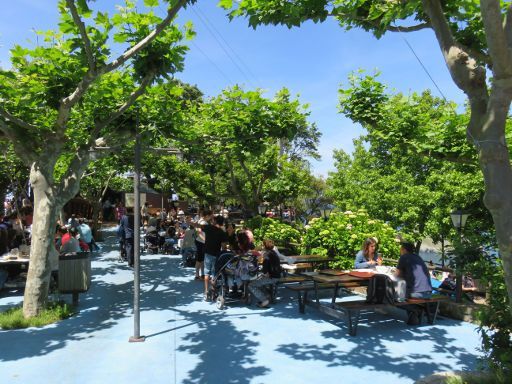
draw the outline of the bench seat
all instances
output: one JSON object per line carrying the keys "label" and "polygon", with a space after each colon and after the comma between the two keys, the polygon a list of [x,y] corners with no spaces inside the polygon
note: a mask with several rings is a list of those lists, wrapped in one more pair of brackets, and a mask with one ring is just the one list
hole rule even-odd
{"label": "bench seat", "polygon": [[396,307],[410,311],[418,311],[421,324],[423,313],[425,313],[429,324],[434,324],[436,319],[439,307],[439,302],[448,299],[444,296],[435,296],[429,299],[417,299],[411,298],[403,302],[387,303],[375,304],[377,303],[368,303],[364,300],[360,300],[341,302],[336,302],[333,309],[343,312],[345,315],[350,336],[355,336],[357,332],[357,326],[359,322],[360,311],[374,311],[388,307]]}

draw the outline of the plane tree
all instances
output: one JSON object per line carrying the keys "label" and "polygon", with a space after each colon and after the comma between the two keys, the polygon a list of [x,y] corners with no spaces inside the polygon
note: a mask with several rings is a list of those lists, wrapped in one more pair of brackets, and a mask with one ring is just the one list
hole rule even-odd
{"label": "plane tree", "polygon": [[[173,22],[179,10],[195,1],[177,0],[168,1],[166,14],[160,18],[154,10],[159,4],[159,0],[146,0],[140,13],[130,0],[111,15],[98,9],[94,10],[86,0],[62,0],[58,2],[60,21],[57,29],[39,32],[44,42],[28,48],[17,45],[11,50],[11,68],[0,72],[0,131],[12,144],[15,152],[30,169],[30,180],[34,193],[34,222],[32,230],[31,261],[28,274],[23,307],[24,317],[36,316],[46,306],[50,272],[50,255],[54,255],[53,234],[57,216],[66,202],[78,193],[81,178],[98,146],[114,149],[133,136],[134,120],[130,109],[141,95],[156,81],[163,81],[168,75],[181,69],[186,48],[182,42],[184,34]],[[106,155],[109,151],[99,151]]]}
{"label": "plane tree", "polygon": [[[323,22],[328,18],[334,18],[343,29],[362,28],[378,38],[389,32],[413,32],[424,29],[431,29],[434,33],[452,80],[467,96],[470,113],[470,118],[466,126],[466,138],[476,149],[485,187],[484,203],[493,218],[500,255],[502,259],[509,300],[512,304],[512,198],[512,170],[505,132],[512,96],[512,3],[498,0],[455,0],[451,1],[431,0],[389,1],[367,0],[292,0],[288,1],[274,0],[221,0],[220,4],[230,11],[230,17],[246,17],[250,26],[255,28],[259,25],[278,24],[290,27],[299,26],[306,21]],[[512,314],[512,305],[508,306]]]}

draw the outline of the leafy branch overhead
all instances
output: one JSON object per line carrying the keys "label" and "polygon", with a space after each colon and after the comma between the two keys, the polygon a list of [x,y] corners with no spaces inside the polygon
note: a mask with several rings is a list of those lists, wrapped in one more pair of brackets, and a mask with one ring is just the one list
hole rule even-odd
{"label": "leafy branch overhead", "polygon": [[[15,46],[11,51],[11,69],[0,71],[0,131],[11,143],[16,153],[30,169],[30,180],[34,195],[34,225],[32,230],[31,261],[25,293],[24,312],[26,317],[35,316],[44,307],[47,297],[50,264],[49,259],[55,252],[52,242],[56,218],[64,204],[78,193],[81,179],[93,157],[106,156],[109,152],[103,149],[124,145],[134,134],[138,114],[134,105],[155,83],[162,84],[172,75],[183,68],[183,59],[186,49],[182,40],[193,35],[188,25],[181,29],[173,23],[179,10],[195,0],[176,0],[168,1],[146,0],[141,13],[133,1],[128,0],[111,15],[99,8],[92,10],[92,3],[85,0],[62,0],[57,3],[60,15],[59,29],[39,32],[38,44],[28,47]],[[158,15],[161,3],[168,5],[162,16]],[[101,152],[96,150],[97,145],[102,147]],[[113,173],[109,173],[106,179],[113,177]]]}
{"label": "leafy branch overhead", "polygon": [[[44,42],[33,48],[15,46],[12,50],[12,69],[0,73],[0,115],[2,119],[0,130],[16,142],[23,143],[23,137],[30,136],[37,145],[31,150],[37,155],[45,151],[47,138],[55,142],[55,151],[89,146],[100,136],[111,136],[125,129],[114,121],[126,111],[154,80],[182,69],[185,46],[181,45],[182,33],[177,26],[171,24],[178,10],[185,5],[187,1],[178,1],[169,8],[164,18],[160,18],[150,10],[145,14],[136,13],[135,3],[128,2],[112,18],[105,12],[90,10],[85,1],[66,0],[59,3],[60,21],[58,31],[38,32]],[[123,53],[115,57],[112,53],[120,48]],[[110,45],[112,36],[119,44]]]}
{"label": "leafy branch overhead", "polygon": [[409,157],[413,155],[428,158],[477,166],[478,162],[476,150],[466,138],[465,131],[469,121],[469,113],[458,114],[455,104],[433,96],[429,91],[424,91],[421,95],[415,92],[408,96],[398,93],[393,95],[386,92],[386,87],[377,80],[378,74],[374,76],[360,72],[350,76],[348,87],[340,88],[340,111],[352,120],[361,124],[368,132],[367,139],[374,145],[378,143],[382,155],[389,155]]}

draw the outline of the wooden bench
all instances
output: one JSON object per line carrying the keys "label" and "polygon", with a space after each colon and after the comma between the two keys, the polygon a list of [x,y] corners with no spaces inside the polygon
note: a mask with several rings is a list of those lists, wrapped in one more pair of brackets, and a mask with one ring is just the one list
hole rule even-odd
{"label": "wooden bench", "polygon": [[[443,296],[435,296],[430,299],[409,299],[403,302],[396,302],[392,304],[386,303],[378,304],[368,303],[364,300],[360,300],[335,303],[333,310],[342,312],[345,316],[348,328],[349,335],[354,336],[356,335],[361,311],[375,311],[378,309],[383,309],[386,307],[395,307],[406,310],[419,311],[419,321],[422,322],[423,313],[425,313],[429,324],[434,324],[437,317],[440,301],[446,300],[447,298]],[[326,311],[330,314],[333,315],[332,311]],[[432,303],[434,308],[431,308]]]}

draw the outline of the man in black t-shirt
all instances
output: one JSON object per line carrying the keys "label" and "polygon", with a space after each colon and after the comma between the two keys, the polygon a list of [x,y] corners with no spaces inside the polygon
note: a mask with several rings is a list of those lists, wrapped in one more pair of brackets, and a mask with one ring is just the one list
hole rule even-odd
{"label": "man in black t-shirt", "polygon": [[207,296],[210,277],[215,274],[215,263],[223,248],[224,250],[229,239],[226,233],[223,229],[224,219],[222,216],[214,216],[214,224],[207,224],[202,229],[205,235],[205,242],[204,246],[205,256],[204,262],[205,270],[205,277],[204,281],[205,289],[205,300],[207,300]]}

